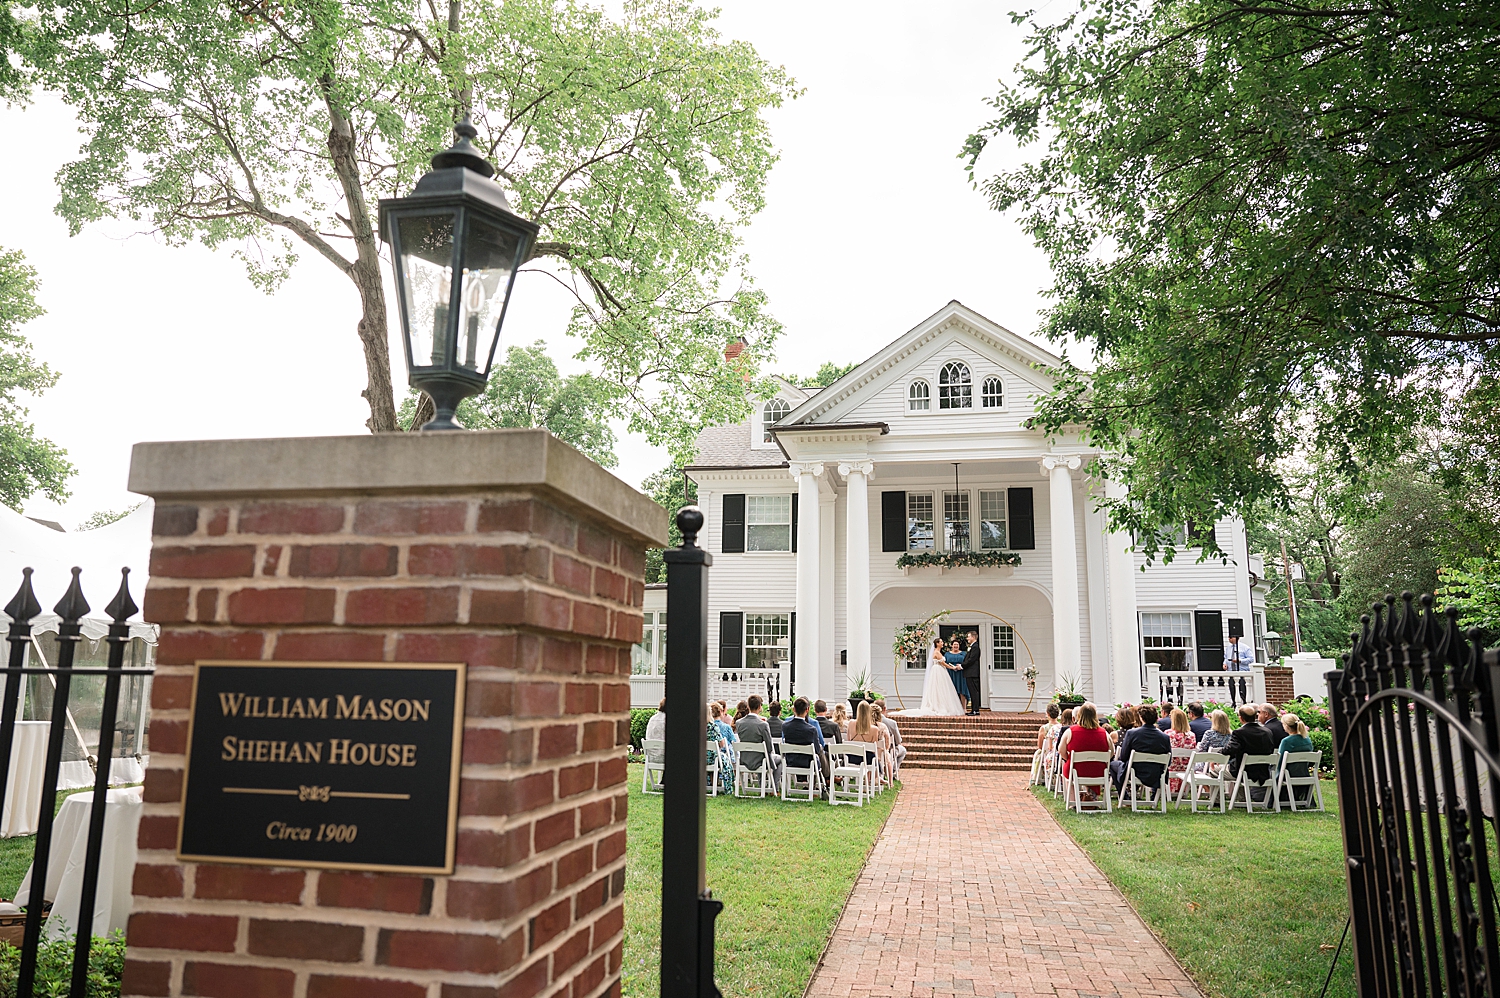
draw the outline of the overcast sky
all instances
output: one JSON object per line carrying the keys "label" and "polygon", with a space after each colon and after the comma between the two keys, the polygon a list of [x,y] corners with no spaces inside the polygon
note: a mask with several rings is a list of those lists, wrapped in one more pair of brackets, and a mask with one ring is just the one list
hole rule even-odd
{"label": "overcast sky", "polygon": [[[769,183],[767,207],[744,236],[754,275],[786,329],[772,371],[809,374],[823,362],[861,360],[953,298],[1021,334],[1034,332],[1050,276],[1044,259],[1010,218],[994,213],[970,186],[957,153],[965,137],[988,117],[985,102],[1021,56],[1022,28],[1011,25],[1006,5],[990,3],[826,3],[726,0],[719,23],[722,34],[751,41],[768,61],[784,65],[807,92],[771,117],[772,135],[782,154]],[[25,328],[39,356],[63,374],[60,384],[30,406],[38,431],[66,448],[78,471],[66,506],[34,497],[25,512],[73,526],[96,510],[122,508],[138,500],[125,490],[130,448],[135,441],[359,433],[367,415],[355,293],[349,281],[309,250],[281,291],[269,297],[252,288],[231,251],[169,246],[122,221],[95,225],[73,239],[52,209],[57,199],[53,176],[82,142],[68,108],[43,94],[28,109],[0,109],[0,132],[8,153],[0,162],[0,188],[5,197],[0,247],[21,249],[40,274],[45,315]],[[504,344],[544,339],[566,371],[574,347],[563,334],[569,302],[549,279],[521,275],[503,333]],[[636,439],[621,437],[617,473],[633,485],[667,463],[666,453]],[[998,148],[987,154],[988,168],[1019,162],[1022,153]],[[398,393],[406,384],[398,359]]]}

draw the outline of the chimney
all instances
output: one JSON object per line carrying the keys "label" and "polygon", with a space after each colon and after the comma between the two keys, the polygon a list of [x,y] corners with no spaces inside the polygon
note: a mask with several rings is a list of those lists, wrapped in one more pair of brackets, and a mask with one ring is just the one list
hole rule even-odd
{"label": "chimney", "polygon": [[739,357],[747,345],[747,340],[742,336],[727,345],[724,352],[726,362],[734,360]]}

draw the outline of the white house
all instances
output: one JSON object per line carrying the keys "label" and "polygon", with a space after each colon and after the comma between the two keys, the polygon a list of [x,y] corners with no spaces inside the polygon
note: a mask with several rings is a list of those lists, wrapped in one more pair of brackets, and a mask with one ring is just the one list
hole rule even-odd
{"label": "white house", "polygon": [[[1234,519],[1215,525],[1217,541],[1232,560],[1196,562],[1197,549],[1180,550],[1173,564],[1147,566],[1127,536],[1110,532],[1093,499],[1120,487],[1089,476],[1094,449],[1074,437],[1051,441],[1026,425],[1058,356],[953,301],[890,343],[828,388],[808,390],[787,383],[746,422],[703,431],[695,464],[687,468],[708,521],[699,541],[713,554],[709,594],[710,690],[727,699],[770,689],[828,699],[841,698],[864,669],[887,696],[913,706],[920,696],[923,663],[898,663],[891,651],[895,629],[948,609],[942,632],[978,630],[984,659],[983,705],[996,710],[1020,710],[1029,700],[1023,671],[1036,665],[1038,702],[1069,681],[1101,704],[1138,699],[1143,692],[1223,699],[1222,650],[1231,626],[1241,628],[1264,663],[1263,568],[1248,553],[1244,524]],[[660,694],[665,592],[652,587],[646,597],[649,642],[636,655],[635,701],[652,705]],[[1019,561],[1013,565],[924,566],[919,563],[951,552],[961,561]],[[1241,696],[1264,689],[1258,666]],[[909,554],[919,565],[897,566]]]}

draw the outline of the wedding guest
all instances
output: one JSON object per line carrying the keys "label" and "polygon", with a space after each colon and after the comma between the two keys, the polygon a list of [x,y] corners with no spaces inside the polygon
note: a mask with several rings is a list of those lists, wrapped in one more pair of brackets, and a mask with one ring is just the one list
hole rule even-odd
{"label": "wedding guest", "polygon": [[[665,711],[666,699],[662,698],[659,702],[658,709],[648,720],[643,738],[644,741],[664,741],[666,730],[666,716]],[[656,764],[662,762],[662,749],[657,749],[654,753],[646,752],[643,744],[643,752],[649,762]]]}
{"label": "wedding guest", "polygon": [[1278,745],[1288,734],[1281,721],[1277,709],[1268,703],[1258,704],[1258,718],[1261,724],[1265,726],[1272,738],[1274,744]]}
{"label": "wedding guest", "polygon": [[[1077,709],[1076,722],[1064,730],[1061,743],[1064,777],[1071,776],[1071,760],[1073,752],[1108,752],[1108,736],[1099,726],[1096,706],[1091,702],[1086,702]],[[1105,774],[1105,764],[1101,762],[1084,762],[1078,764],[1077,774],[1083,778],[1097,779]],[[1098,796],[1097,787],[1084,788],[1084,800],[1095,800]],[[1070,711],[1064,711],[1064,717],[1069,718]]]}
{"label": "wedding guest", "polygon": [[872,724],[877,734],[880,747],[878,756],[881,761],[881,768],[886,777],[893,781],[895,777],[895,747],[894,738],[885,723],[886,713],[878,700],[870,704]]}
{"label": "wedding guest", "polygon": [[1171,713],[1175,708],[1173,704],[1168,702],[1162,705],[1160,711],[1160,717],[1156,724],[1159,730],[1166,732],[1171,729]]}
{"label": "wedding guest", "polygon": [[1205,714],[1205,709],[1203,703],[1194,701],[1187,705],[1190,730],[1196,739],[1201,740],[1204,734],[1212,728],[1212,722]]}
{"label": "wedding guest", "polygon": [[841,743],[844,739],[843,729],[837,721],[830,717],[827,705],[824,700],[818,699],[813,706],[815,720],[822,732],[825,745],[830,742],[835,743]]}
{"label": "wedding guest", "polygon": [[1222,753],[1227,745],[1231,736],[1231,730],[1227,714],[1221,710],[1214,710],[1210,716],[1210,729],[1201,736],[1197,746],[1198,751]]}
{"label": "wedding guest", "polygon": [[733,722],[735,725],[750,713],[750,709],[746,700],[741,700],[738,704],[734,713]]}
{"label": "wedding guest", "polygon": [[880,743],[880,731],[884,731],[882,726],[877,730],[871,704],[867,702],[861,702],[858,707],[856,717],[849,731],[848,741],[876,745],[875,750],[866,752],[866,764],[873,763]]}
{"label": "wedding guest", "polygon": [[[1141,724],[1125,733],[1118,745],[1118,758],[1110,763],[1110,772],[1117,790],[1123,790],[1127,771],[1132,753],[1169,755],[1171,746],[1167,736],[1157,726],[1156,708],[1151,704],[1141,705],[1137,711]],[[1158,785],[1165,767],[1156,763],[1142,763],[1135,767],[1134,772],[1141,783],[1154,788]]]}
{"label": "wedding guest", "polygon": [[1073,723],[1074,717],[1074,712],[1073,708],[1064,708],[1061,713],[1058,731],[1056,737],[1056,744],[1060,750],[1062,742]]}
{"label": "wedding guest", "polygon": [[733,727],[728,718],[726,710],[722,702],[715,702],[710,705],[711,722],[715,725],[728,748],[732,764],[733,746],[738,740]]}
{"label": "wedding guest", "polygon": [[1134,706],[1125,705],[1117,713],[1115,719],[1115,731],[1110,734],[1110,748],[1111,752],[1117,752],[1119,744],[1125,733],[1138,726],[1139,722],[1137,710]]}
{"label": "wedding guest", "polygon": [[[1308,735],[1308,727],[1297,714],[1287,713],[1280,718],[1283,727],[1288,733],[1279,744],[1277,751],[1279,756],[1284,756],[1289,752],[1311,752],[1316,750]],[[1287,766],[1289,776],[1303,778],[1310,775],[1311,764],[1306,762],[1290,763],[1282,763]],[[1297,788],[1299,804],[1311,796],[1311,787]]]}
{"label": "wedding guest", "polygon": [[711,742],[716,746],[717,752],[706,752],[705,764],[717,761],[717,777],[721,791],[728,791],[734,786],[734,761],[728,740],[724,736],[724,732],[720,721],[715,718],[715,713],[722,715],[722,710],[718,704],[710,704],[706,717],[706,741]]}
{"label": "wedding guest", "polygon": [[[809,705],[807,698],[798,696],[793,703],[793,717],[783,721],[783,741],[789,745],[815,745],[817,761],[823,776],[825,795],[830,771],[826,747],[820,726],[808,719]],[[803,756],[785,756],[785,765],[792,768],[807,769]]]}
{"label": "wedding guest", "polygon": [[773,737],[778,738],[782,738],[782,703],[778,700],[773,700],[768,706],[768,713],[767,722]]}
{"label": "wedding guest", "polygon": [[[1247,755],[1268,755],[1276,752],[1277,744],[1268,729],[1258,721],[1259,713],[1256,706],[1247,704],[1239,707],[1238,714],[1242,724],[1232,734],[1223,752],[1230,758],[1230,773],[1233,777],[1238,775],[1243,757]],[[1271,774],[1267,764],[1255,764],[1247,768],[1247,777],[1258,782],[1269,780]],[[1261,796],[1252,787],[1257,799]]]}
{"label": "wedding guest", "polygon": [[1044,750],[1056,737],[1059,726],[1060,708],[1056,703],[1049,703],[1046,708],[1047,721],[1039,727],[1036,746],[1037,750]]}
{"label": "wedding guest", "polygon": [[838,728],[840,733],[840,740],[842,740],[843,734],[847,732],[848,725],[850,719],[847,706],[845,702],[838,702],[834,707],[832,715],[833,721]]}
{"label": "wedding guest", "polygon": [[[759,744],[764,748],[764,757],[770,764],[770,772],[776,786],[780,787],[782,766],[781,758],[773,750],[771,729],[765,719],[760,716],[762,701],[758,695],[751,695],[746,703],[747,714],[736,722],[736,730],[741,746]],[[758,753],[751,753],[746,758],[745,766],[752,770],[760,769],[762,760]]]}
{"label": "wedding guest", "polygon": [[[1167,733],[1171,748],[1196,749],[1197,739],[1191,731],[1188,715],[1184,710],[1174,709],[1170,718],[1171,730]],[[1174,797],[1180,792],[1182,780],[1180,775],[1170,775],[1186,773],[1189,762],[1188,757],[1174,757],[1169,764],[1170,783],[1169,790]]]}
{"label": "wedding guest", "polygon": [[907,753],[898,724],[887,708],[886,703],[883,697],[879,697],[875,701],[876,706],[882,710],[883,714],[882,720],[892,737],[897,771],[899,772],[900,766]]}

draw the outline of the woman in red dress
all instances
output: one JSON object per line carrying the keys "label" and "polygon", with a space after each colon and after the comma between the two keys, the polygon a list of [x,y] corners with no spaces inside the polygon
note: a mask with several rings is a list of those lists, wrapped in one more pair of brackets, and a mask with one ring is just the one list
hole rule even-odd
{"label": "woman in red dress", "polygon": [[[1099,726],[1096,706],[1091,702],[1087,702],[1077,709],[1076,723],[1064,733],[1061,748],[1064,764],[1063,775],[1068,776],[1071,770],[1071,756],[1074,751],[1108,753],[1110,749],[1108,734]],[[1079,776],[1092,779],[1103,778],[1107,765],[1103,762],[1081,762],[1078,769]],[[1098,787],[1087,788],[1086,799],[1097,799]]]}

